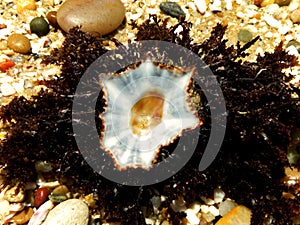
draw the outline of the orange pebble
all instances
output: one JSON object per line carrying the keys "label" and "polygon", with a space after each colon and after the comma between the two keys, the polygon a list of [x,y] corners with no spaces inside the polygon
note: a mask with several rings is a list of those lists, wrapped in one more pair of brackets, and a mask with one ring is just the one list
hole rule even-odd
{"label": "orange pebble", "polygon": [[251,221],[251,210],[250,210],[246,207],[241,205],[235,207],[219,220],[215,225],[250,225]]}

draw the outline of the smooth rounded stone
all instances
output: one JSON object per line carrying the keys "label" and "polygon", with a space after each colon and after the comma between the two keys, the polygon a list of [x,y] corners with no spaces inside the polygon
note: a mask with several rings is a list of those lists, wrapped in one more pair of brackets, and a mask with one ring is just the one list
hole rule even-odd
{"label": "smooth rounded stone", "polygon": [[185,13],[181,8],[176,2],[161,2],[159,6],[161,10],[162,11],[168,15],[172,16],[173,17],[178,18],[182,16],[183,17],[185,17]]}
{"label": "smooth rounded stone", "polygon": [[81,26],[81,31],[89,32],[95,34],[105,35],[113,31],[118,28],[124,19],[125,15],[125,8],[123,4],[120,0],[88,0],[90,1],[82,0],[68,0],[57,10],[57,21],[59,25],[64,31],[68,32],[72,28],[76,26]]}
{"label": "smooth rounded stone", "polygon": [[88,206],[81,200],[77,199],[69,199],[59,204],[54,208],[50,211],[43,225],[75,225],[73,224],[80,225],[86,225],[88,224],[89,212]]}
{"label": "smooth rounded stone", "polygon": [[7,46],[15,52],[21,53],[24,54],[28,53],[31,49],[31,47],[30,40],[25,36],[21,34],[13,34],[9,36],[7,40]]}
{"label": "smooth rounded stone", "polygon": [[300,52],[300,43],[299,42],[295,40],[292,40],[288,42],[286,46],[286,48],[291,47],[289,46],[293,46],[298,50],[296,51]]}
{"label": "smooth rounded stone", "polygon": [[14,216],[13,219],[16,224],[24,224],[29,221],[32,216],[34,213],[33,209],[29,207],[25,209],[19,213]]}
{"label": "smooth rounded stone", "polygon": [[252,213],[251,210],[244,206],[240,205],[239,205],[235,207],[218,221],[215,225],[250,225],[251,223],[251,217]]}
{"label": "smooth rounded stone", "polygon": [[37,17],[33,19],[32,19],[30,23],[30,28],[31,32],[37,34],[39,36],[43,36],[49,33],[50,30],[48,22],[42,17]]}
{"label": "smooth rounded stone", "polygon": [[49,197],[50,200],[55,203],[60,203],[66,200],[67,200],[67,196],[64,194],[51,194]]}
{"label": "smooth rounded stone", "polygon": [[291,0],[275,0],[275,3],[279,5],[280,6],[288,6],[290,4]]}
{"label": "smooth rounded stone", "polygon": [[69,191],[67,187],[68,186],[62,185],[61,185],[57,187],[52,191],[52,194],[59,194],[66,195]]}
{"label": "smooth rounded stone", "polygon": [[300,9],[298,9],[294,11],[292,13],[291,11],[290,17],[293,23],[300,23]]}
{"label": "smooth rounded stone", "polygon": [[24,200],[25,196],[24,190],[16,185],[5,192],[4,197],[7,201],[15,203],[22,202]]}
{"label": "smooth rounded stone", "polygon": [[8,214],[9,216],[10,210],[10,205],[8,201],[6,200],[0,200],[0,223]]}
{"label": "smooth rounded stone", "polygon": [[37,209],[39,207],[47,200],[50,193],[49,189],[45,188],[40,188],[36,191],[34,201],[34,205]]}
{"label": "smooth rounded stone", "polygon": [[51,11],[47,13],[46,17],[50,25],[55,28],[58,28],[59,26],[57,22],[57,12],[55,11]]}
{"label": "smooth rounded stone", "polygon": [[225,201],[220,203],[219,208],[219,212],[221,216],[224,216],[225,215],[236,206],[238,206],[236,205],[238,204],[233,201],[229,199],[225,200]]}
{"label": "smooth rounded stone", "polygon": [[238,34],[238,40],[245,43],[251,41],[253,37],[252,33],[248,30],[246,29],[241,29]]}

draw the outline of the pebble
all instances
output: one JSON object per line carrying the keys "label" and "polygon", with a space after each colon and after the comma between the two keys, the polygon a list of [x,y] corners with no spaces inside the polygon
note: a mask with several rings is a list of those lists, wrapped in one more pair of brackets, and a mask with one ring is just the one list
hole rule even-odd
{"label": "pebble", "polygon": [[57,20],[57,12],[55,11],[51,11],[47,13],[46,17],[50,25],[55,28],[59,28],[59,26]]}
{"label": "pebble", "polygon": [[215,225],[250,225],[251,223],[251,210],[250,210],[244,206],[240,205],[234,208],[219,220],[218,221]]}
{"label": "pebble", "polygon": [[291,11],[290,17],[294,24],[295,23],[300,23],[300,9],[298,9],[294,11],[292,13]]}
{"label": "pebble", "polygon": [[11,84],[7,83],[3,83],[0,85],[0,89],[2,96],[8,96],[12,95],[16,93],[16,91]]}
{"label": "pebble", "polygon": [[0,200],[0,223],[8,214],[9,216],[10,210],[10,205],[8,201],[6,200]]}
{"label": "pebble", "polygon": [[69,191],[67,187],[68,186],[62,185],[61,185],[57,187],[52,191],[52,194],[61,194],[66,195]]}
{"label": "pebble", "polygon": [[16,0],[17,9],[18,13],[22,13],[25,10],[35,10],[36,8],[36,4],[35,0],[18,0],[17,2]]}
{"label": "pebble", "polygon": [[222,216],[226,215],[229,211],[230,211],[236,206],[238,205],[233,201],[229,199],[228,199],[226,200],[225,201],[220,203],[219,208],[219,214]]}
{"label": "pebble", "polygon": [[224,200],[225,194],[223,190],[222,192],[222,190],[218,188],[214,190],[214,201],[215,203],[219,203]]}
{"label": "pebble", "polygon": [[263,0],[260,4],[261,7],[264,7],[269,5],[274,4],[274,0]]}
{"label": "pebble", "polygon": [[47,199],[50,193],[49,189],[45,188],[40,188],[36,191],[34,201],[34,206],[37,208],[41,206]]}
{"label": "pebble", "polygon": [[46,161],[37,161],[35,164],[35,169],[37,172],[41,172],[45,173],[50,172],[52,171],[52,167],[51,163],[50,163]]}
{"label": "pebble", "polygon": [[31,49],[31,47],[30,40],[25,36],[21,34],[13,34],[9,36],[7,40],[7,46],[15,52],[24,54],[28,53]]}
{"label": "pebble", "polygon": [[16,224],[24,224],[29,221],[32,216],[34,213],[33,209],[29,207],[25,209],[19,213],[14,216],[13,219]]}
{"label": "pebble", "polygon": [[30,219],[28,225],[40,225],[45,219],[50,210],[54,207],[54,204],[50,200],[41,205],[38,209],[33,215]]}
{"label": "pebble", "polygon": [[105,35],[113,31],[118,28],[124,19],[125,15],[125,8],[123,4],[120,0],[91,0],[87,1],[83,0],[66,0],[62,5],[57,12],[57,21],[59,25],[64,31],[68,32],[72,28],[76,26],[81,26],[81,30],[92,33],[96,34]]}
{"label": "pebble", "polygon": [[80,225],[86,225],[88,224],[89,212],[88,206],[81,200],[77,199],[70,199],[68,200],[63,202],[59,204],[54,208],[50,211],[43,225],[75,225],[73,224]]}
{"label": "pebble", "polygon": [[196,213],[191,209],[187,209],[185,212],[187,216],[186,217],[189,223],[193,225],[198,225],[200,223],[200,219],[198,218]]}
{"label": "pebble", "polygon": [[242,42],[246,43],[252,40],[253,36],[251,32],[249,30],[245,29],[241,29],[238,34],[238,40]]}
{"label": "pebble", "polygon": [[300,43],[299,42],[295,40],[292,40],[288,42],[286,46],[286,48],[291,47],[289,46],[293,46],[298,50],[296,51],[300,52]]}
{"label": "pebble", "polygon": [[50,30],[48,22],[42,17],[37,17],[33,19],[32,19],[30,23],[30,28],[31,32],[37,34],[39,36],[43,36],[49,33]]}
{"label": "pebble", "polygon": [[15,203],[21,202],[23,201],[25,196],[24,191],[21,187],[18,187],[18,185],[15,186],[9,189],[5,192],[4,197],[7,201]]}
{"label": "pebble", "polygon": [[182,16],[185,17],[185,13],[182,9],[177,3],[173,2],[161,2],[159,6],[162,12],[166,13],[166,14],[176,18],[178,18]]}
{"label": "pebble", "polygon": [[67,196],[64,194],[51,194],[49,197],[50,200],[55,203],[60,203],[66,200],[67,200]]}
{"label": "pebble", "polygon": [[288,6],[290,4],[291,0],[275,0],[275,3],[279,5],[280,6]]}

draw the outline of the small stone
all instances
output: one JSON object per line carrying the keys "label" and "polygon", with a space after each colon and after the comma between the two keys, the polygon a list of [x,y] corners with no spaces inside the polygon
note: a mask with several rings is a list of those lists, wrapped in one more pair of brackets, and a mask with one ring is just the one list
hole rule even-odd
{"label": "small stone", "polygon": [[17,8],[17,12],[20,13],[21,13],[25,10],[34,10],[36,9],[36,5],[35,0],[19,0],[17,1],[16,2]]}
{"label": "small stone", "polygon": [[72,28],[76,26],[81,26],[81,31],[89,32],[95,34],[105,35],[113,31],[118,28],[124,19],[125,15],[125,8],[123,4],[120,0],[88,0],[90,1],[82,0],[66,0],[62,5],[57,12],[57,21],[59,25],[64,31],[68,32]]}
{"label": "small stone", "polygon": [[8,201],[6,200],[0,200],[0,223],[8,214],[9,216],[10,210],[10,205]]}
{"label": "small stone", "polygon": [[193,225],[198,225],[200,223],[200,219],[198,218],[196,213],[191,209],[187,209],[185,212],[187,216],[186,217],[189,223]]}
{"label": "small stone", "polygon": [[253,37],[252,33],[248,30],[244,29],[241,29],[238,34],[238,39],[239,41],[247,43],[247,42],[251,41]]}
{"label": "small stone", "polygon": [[68,186],[62,185],[61,185],[57,187],[52,191],[52,194],[61,194],[66,195],[69,191],[67,187]]}
{"label": "small stone", "polygon": [[53,171],[52,170],[52,168],[51,163],[50,163],[46,161],[37,161],[35,164],[35,169],[37,172],[41,172],[45,173]]}
{"label": "small stone", "polygon": [[55,28],[59,28],[59,26],[57,20],[57,12],[55,11],[51,11],[47,13],[46,17],[50,25]]}
{"label": "small stone", "polygon": [[300,43],[299,42],[295,40],[292,40],[288,42],[286,46],[286,48],[291,47],[289,46],[293,46],[298,50],[296,51],[300,52]]}
{"label": "small stone", "polygon": [[300,23],[300,9],[298,9],[294,11],[292,13],[291,11],[290,17],[293,23]]}
{"label": "small stone", "polygon": [[66,200],[67,200],[67,196],[64,194],[51,194],[49,197],[50,200],[55,203],[60,203]]}
{"label": "small stone", "polygon": [[43,225],[75,225],[73,224],[80,225],[87,225],[88,223],[89,215],[89,211],[88,207],[82,200],[76,199],[70,199],[68,200],[63,202],[59,204],[54,208],[50,211]]}
{"label": "small stone", "polygon": [[161,2],[159,6],[161,10],[162,11],[168,15],[172,16],[173,17],[178,18],[182,16],[185,17],[185,13],[179,5],[175,2]]}
{"label": "small stone", "polygon": [[42,17],[37,17],[33,19],[32,19],[30,23],[30,28],[31,32],[37,34],[39,36],[43,36],[49,33],[50,30],[48,22]]}
{"label": "small stone", "polygon": [[13,34],[9,36],[7,40],[7,46],[15,52],[21,53],[24,54],[28,53],[31,49],[31,47],[30,40],[25,36],[21,34]]}
{"label": "small stone", "polygon": [[233,201],[229,199],[228,199],[226,200],[225,201],[220,203],[219,208],[219,212],[221,216],[224,216],[225,215],[230,211],[236,206],[238,205]]}
{"label": "small stone", "polygon": [[275,0],[275,3],[279,5],[280,6],[288,6],[290,4],[291,0]]}
{"label": "small stone", "polygon": [[217,225],[250,225],[251,223],[251,210],[250,210],[244,206],[240,206],[242,205],[238,206],[237,206],[234,208],[219,220],[218,221],[216,224]]}
{"label": "small stone", "polygon": [[32,216],[34,213],[33,209],[29,207],[25,209],[19,213],[14,216],[13,219],[16,224],[24,224],[29,221]]}
{"label": "small stone", "polygon": [[21,187],[18,187],[18,185],[15,186],[9,189],[5,192],[4,197],[7,201],[15,203],[21,202],[23,201],[25,196],[24,191]]}
{"label": "small stone", "polygon": [[224,191],[223,191],[220,189],[215,189],[214,192],[214,199],[215,203],[219,203],[224,199],[225,195]]}
{"label": "small stone", "polygon": [[260,4],[261,7],[264,7],[269,5],[274,4],[274,0],[262,0],[262,2]]}
{"label": "small stone", "polygon": [[45,188],[40,188],[36,191],[34,201],[34,206],[37,208],[41,206],[47,199],[50,193],[49,189]]}

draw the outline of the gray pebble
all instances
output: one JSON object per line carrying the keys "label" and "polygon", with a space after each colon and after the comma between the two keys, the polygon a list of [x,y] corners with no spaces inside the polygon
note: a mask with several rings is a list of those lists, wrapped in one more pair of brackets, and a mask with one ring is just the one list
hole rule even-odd
{"label": "gray pebble", "polygon": [[184,17],[185,16],[185,12],[182,9],[177,3],[173,2],[162,2],[160,5],[160,7],[161,11],[162,11],[167,14],[173,17],[178,18],[182,16]]}

